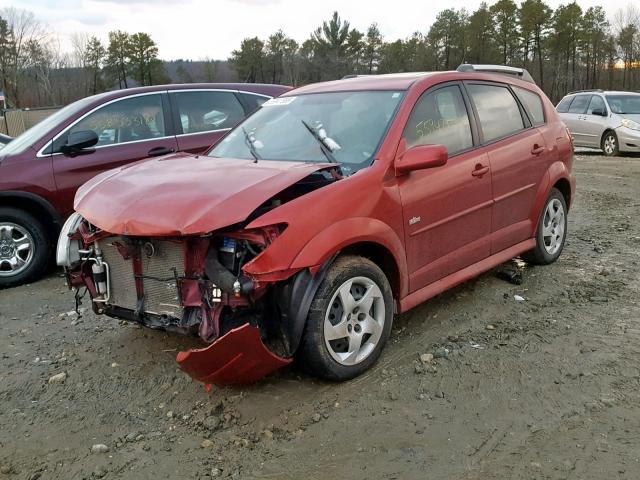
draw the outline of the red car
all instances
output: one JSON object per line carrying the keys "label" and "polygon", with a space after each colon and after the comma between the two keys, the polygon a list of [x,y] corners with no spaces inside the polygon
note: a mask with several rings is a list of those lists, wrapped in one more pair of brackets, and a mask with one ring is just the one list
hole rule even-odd
{"label": "red car", "polygon": [[73,210],[73,198],[78,187],[98,173],[131,162],[176,151],[203,152],[232,127],[265,101],[291,89],[286,86],[238,84],[192,84],[137,88],[110,92],[82,99],[58,111],[0,149],[0,288],[28,282],[39,277],[47,266],[62,223]]}
{"label": "red car", "polygon": [[532,263],[549,264],[559,258],[565,242],[568,210],[576,187],[571,171],[573,152],[570,135],[547,98],[524,71],[502,67],[488,67],[510,75],[482,72],[483,67],[463,66],[456,72],[402,74],[360,77],[306,86],[269,101],[227,135],[205,155],[173,154],[106,172],[81,187],[74,200],[77,212],[65,225],[58,246],[58,262],[67,268],[70,285],[87,288],[97,313],[177,332],[197,332],[208,347],[178,353],[177,361],[185,372],[202,382],[219,384],[252,381],[290,362],[296,355],[313,374],[332,380],[346,380],[363,372],[375,362],[390,334],[394,314],[404,312],[431,297],[519,254]]}

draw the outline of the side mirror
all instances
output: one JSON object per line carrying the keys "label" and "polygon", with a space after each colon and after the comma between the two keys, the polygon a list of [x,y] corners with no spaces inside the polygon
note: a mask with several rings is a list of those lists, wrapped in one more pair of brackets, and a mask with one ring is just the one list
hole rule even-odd
{"label": "side mirror", "polygon": [[448,157],[448,153],[447,148],[443,145],[420,145],[407,149],[395,162],[396,175],[404,175],[416,170],[420,170],[443,166],[447,163]]}
{"label": "side mirror", "polygon": [[81,154],[91,153],[95,150],[91,148],[98,143],[99,139],[98,135],[92,130],[80,130],[82,131],[71,132],[68,136],[66,143],[61,148],[62,154],[73,156]]}
{"label": "side mirror", "polygon": [[593,109],[591,113],[594,115],[606,117],[607,116],[607,112],[605,109],[599,108],[595,108],[597,109]]}

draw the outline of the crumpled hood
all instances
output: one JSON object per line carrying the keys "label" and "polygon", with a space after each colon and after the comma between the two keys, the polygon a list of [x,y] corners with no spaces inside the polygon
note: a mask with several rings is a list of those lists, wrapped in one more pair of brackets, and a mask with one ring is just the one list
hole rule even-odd
{"label": "crumpled hood", "polygon": [[259,206],[271,197],[314,172],[333,165],[328,163],[309,163],[259,160],[256,164],[250,160],[216,158],[179,153],[135,163],[102,173],[82,186],[76,194],[74,208],[88,221],[105,231],[117,234],[155,236],[190,235],[202,234],[243,221]]}

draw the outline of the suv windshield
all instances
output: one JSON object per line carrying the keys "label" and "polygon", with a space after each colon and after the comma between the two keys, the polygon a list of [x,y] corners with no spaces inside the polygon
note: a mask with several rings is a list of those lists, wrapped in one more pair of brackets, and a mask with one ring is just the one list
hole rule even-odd
{"label": "suv windshield", "polygon": [[624,95],[606,95],[607,100],[612,111],[617,114],[640,114],[640,95],[634,94],[628,94]]}
{"label": "suv windshield", "polygon": [[239,125],[207,154],[213,157],[227,157],[243,159],[316,162],[336,162],[341,164],[343,173],[348,175],[371,164],[374,155],[402,98],[402,91],[353,91],[347,92],[319,93],[275,98],[264,103],[260,110]]}

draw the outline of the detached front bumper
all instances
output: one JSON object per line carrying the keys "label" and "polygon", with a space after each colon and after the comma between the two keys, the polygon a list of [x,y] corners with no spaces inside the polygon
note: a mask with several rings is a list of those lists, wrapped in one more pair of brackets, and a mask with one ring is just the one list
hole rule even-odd
{"label": "detached front bumper", "polygon": [[294,359],[280,357],[269,351],[262,341],[258,328],[248,324],[243,325],[230,331],[205,348],[179,352],[176,359],[181,369],[193,378],[203,382],[207,386],[212,384],[220,385],[252,383],[280,368],[290,364]]}

